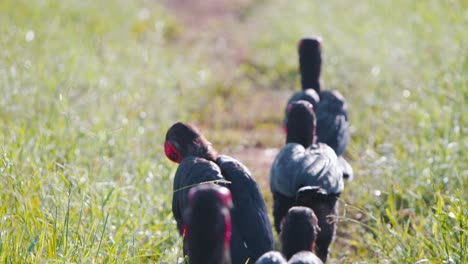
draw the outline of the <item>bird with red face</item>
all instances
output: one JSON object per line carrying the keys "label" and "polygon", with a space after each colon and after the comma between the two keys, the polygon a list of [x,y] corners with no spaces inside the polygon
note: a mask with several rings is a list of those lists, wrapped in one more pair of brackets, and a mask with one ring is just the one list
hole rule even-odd
{"label": "bird with red face", "polygon": [[[206,182],[216,182],[229,181],[225,186],[231,191],[234,207],[231,213],[232,222],[231,255],[233,264],[244,263],[248,260],[253,263],[264,253],[273,249],[274,242],[271,225],[265,203],[258,186],[250,172],[243,164],[229,156],[219,155],[209,142],[195,126],[178,122],[169,128],[167,132],[164,147],[166,156],[171,160],[179,164],[174,178],[172,208],[173,213],[180,234],[184,235],[184,223],[182,214],[187,205],[188,193],[191,187]],[[184,247],[185,254],[189,250]]]}
{"label": "bird with red face", "polygon": [[231,223],[230,210],[232,206],[231,192],[226,188],[215,184],[208,183],[199,185],[191,188],[188,197],[188,204],[184,214],[184,221],[186,224],[186,239],[187,241],[189,264],[204,264],[208,263],[219,264],[231,264],[230,250],[231,230]]}
{"label": "bird with red face", "polygon": [[[304,204],[313,209],[312,205],[317,207],[326,206],[328,210],[315,211],[319,221],[320,230],[318,237],[324,236],[328,239],[318,240],[316,246],[317,255],[325,262],[328,255],[328,248],[335,234],[335,224],[328,228],[328,218],[335,215],[337,205],[337,200],[344,188],[343,173],[336,154],[332,148],[325,144],[316,142],[316,119],[312,104],[306,101],[295,101],[288,106],[288,115],[286,144],[279,152],[273,162],[270,173],[270,188],[273,195],[273,214],[275,227],[279,234],[282,229],[282,222],[289,209],[297,204],[297,192],[304,187],[309,187],[322,195],[312,196],[311,204]],[[315,197],[324,198],[324,201]],[[325,222],[320,221],[325,218]]]}

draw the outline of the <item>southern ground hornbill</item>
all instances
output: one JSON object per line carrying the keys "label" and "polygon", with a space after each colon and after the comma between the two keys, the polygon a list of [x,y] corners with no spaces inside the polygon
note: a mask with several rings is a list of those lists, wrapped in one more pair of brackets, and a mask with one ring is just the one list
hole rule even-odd
{"label": "southern ground hornbill", "polygon": [[[350,128],[348,114],[348,107],[345,99],[337,90],[323,90],[320,77],[322,62],[322,57],[321,53],[322,41],[320,37],[302,38],[298,43],[299,63],[302,90],[294,94],[288,101],[288,105],[292,102],[300,100],[305,100],[311,103],[314,107],[317,119],[317,142],[329,145],[336,153],[339,158],[339,162],[342,167],[344,177],[350,180],[353,176],[353,172],[352,168],[349,164],[342,156],[350,140]],[[287,114],[284,121],[285,127],[287,122]]]}
{"label": "southern ground hornbill", "polygon": [[[274,222],[276,230],[280,233],[283,219],[290,208],[296,204],[296,196],[299,189],[303,187],[310,187],[318,194],[312,197],[312,202],[329,207],[329,210],[320,210],[315,212],[319,220],[319,227],[328,226],[329,215],[336,215],[337,199],[344,189],[343,173],[334,150],[327,145],[322,143],[315,144],[315,129],[316,121],[312,104],[306,101],[299,101],[291,103],[288,107],[288,121],[286,127],[286,144],[280,151],[273,162],[270,173],[270,186],[273,196],[273,210]],[[328,255],[328,248],[334,236],[336,223],[333,221],[331,232],[322,233],[323,231],[319,232],[318,237],[325,236],[329,237],[316,242],[316,254],[325,262]],[[314,199],[317,197],[321,199]]]}
{"label": "southern ground hornbill", "polygon": [[[317,233],[319,229],[318,224],[318,219],[311,208],[299,206],[295,206],[290,208],[284,220],[283,228],[280,235],[282,249],[282,253],[275,251],[271,251],[266,253],[259,258],[256,264],[273,264],[296,263],[323,263],[313,252],[315,249],[315,244]],[[289,262],[285,261],[289,258]]]}
{"label": "southern ground hornbill", "polygon": [[282,252],[287,259],[291,259],[296,254],[302,251],[307,251],[312,252],[315,250],[315,246],[317,234],[320,228],[318,226],[318,220],[313,210],[307,207],[295,206],[288,210],[287,214],[285,217],[283,227],[280,236],[282,247]]}
{"label": "southern ground hornbill", "polygon": [[184,212],[185,233],[187,241],[189,264],[204,264],[208,263],[219,264],[231,264],[230,252],[231,224],[230,210],[232,207],[231,193],[227,188],[214,184],[209,183],[198,185],[190,189],[188,196],[188,205]]}
{"label": "southern ground hornbill", "polygon": [[[179,164],[174,180],[174,190],[172,204],[172,209],[180,234],[183,235],[183,223],[182,213],[187,205],[187,197],[190,187],[203,182],[225,180],[231,183],[224,185],[231,191],[234,207],[231,212],[232,224],[231,255],[233,264],[244,264],[248,258],[251,264],[264,253],[273,249],[274,243],[271,225],[265,203],[257,184],[246,167],[233,158],[223,155],[218,155],[211,145],[195,126],[178,122],[168,130],[164,145],[166,157]],[[185,254],[188,249],[184,248]]]}

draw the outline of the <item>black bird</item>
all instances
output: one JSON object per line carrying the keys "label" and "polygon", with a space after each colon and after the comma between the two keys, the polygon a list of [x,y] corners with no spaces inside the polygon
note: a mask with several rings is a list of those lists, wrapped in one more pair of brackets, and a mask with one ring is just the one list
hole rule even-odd
{"label": "black bird", "polygon": [[281,253],[277,251],[271,251],[262,255],[255,263],[256,264],[286,264],[287,262],[287,261]]}
{"label": "black bird", "polygon": [[329,253],[329,247],[335,238],[336,230],[336,217],[338,214],[338,202],[339,194],[328,193],[326,189],[316,186],[306,186],[299,189],[296,195],[296,205],[311,208],[315,213],[318,219],[318,225],[320,229],[317,235],[315,248],[315,252],[320,259],[325,262]]}
{"label": "black bird", "polygon": [[317,235],[318,228],[318,220],[312,209],[306,207],[296,206],[289,209],[284,221],[283,227],[280,236],[282,247],[282,253],[288,260],[295,254],[301,251],[308,251],[313,252]]}
{"label": "black bird", "polygon": [[288,262],[288,264],[323,264],[322,260],[319,258],[313,253],[309,251],[302,251],[300,252],[295,254]]}
{"label": "black bird", "polygon": [[274,240],[266,206],[257,184],[246,167],[238,161],[230,157],[218,154],[196,127],[178,122],[168,130],[164,144],[166,157],[179,164],[174,180],[174,189],[172,209],[180,234],[183,234],[183,224],[182,213],[187,204],[187,195],[189,187],[204,182],[226,180],[231,182],[225,186],[230,189],[234,206],[231,214],[232,222],[232,232],[231,245],[232,263],[237,264],[244,264],[248,258],[251,263],[256,261],[262,254],[273,249],[274,245]]}
{"label": "black bird", "polygon": [[[303,101],[298,101],[292,103],[288,108],[288,116],[286,144],[280,151],[273,162],[270,174],[270,186],[273,196],[273,212],[275,228],[279,233],[281,230],[281,223],[284,217],[290,208],[296,204],[296,193],[300,188],[305,187],[317,188],[324,191],[336,205],[336,200],[340,195],[344,189],[343,176],[342,170],[335,152],[328,145],[321,143],[315,144],[316,137],[315,132],[316,119],[313,111],[313,107],[309,102]],[[322,244],[319,248],[324,252],[322,260],[325,261],[328,254],[328,244],[325,249]],[[320,219],[325,218],[326,220],[327,215],[321,216],[322,211],[315,212]],[[320,231],[318,237],[322,236]]]}
{"label": "black bird", "polygon": [[[322,61],[321,50],[321,38],[316,37],[314,38],[305,38],[300,40],[298,44],[299,60],[299,64],[302,90],[293,94],[287,103],[287,106],[296,101],[303,100],[310,102],[313,106],[315,110],[320,102],[320,96],[319,96],[321,89],[320,77]],[[286,128],[287,120],[287,108],[285,111],[285,118],[283,124]]]}
{"label": "black bird", "polygon": [[188,205],[184,213],[184,221],[186,224],[186,239],[187,241],[189,264],[204,264],[208,263],[217,264],[231,264],[230,252],[231,224],[230,210],[232,207],[231,193],[227,188],[214,184],[201,184],[190,189],[188,196]]}
{"label": "black bird", "polygon": [[[321,53],[322,41],[320,37],[313,37],[309,38],[304,38],[300,40],[298,45],[299,63],[302,91],[296,93],[289,99],[288,104],[296,100],[306,100],[312,104],[317,117],[317,142],[328,144],[333,149],[339,157],[339,162],[342,167],[344,177],[350,180],[353,176],[353,172],[352,168],[349,164],[342,156],[350,140],[350,129],[347,103],[343,96],[336,90],[322,90],[320,75],[322,63],[322,57]],[[286,126],[287,116],[283,124]]]}

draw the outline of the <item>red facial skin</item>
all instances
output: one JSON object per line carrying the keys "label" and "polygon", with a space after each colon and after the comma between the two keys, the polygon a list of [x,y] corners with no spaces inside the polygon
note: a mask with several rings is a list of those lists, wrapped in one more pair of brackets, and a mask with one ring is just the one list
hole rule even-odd
{"label": "red facial skin", "polygon": [[[224,213],[225,221],[225,225],[226,227],[224,237],[224,241],[225,249],[229,248],[230,247],[231,235],[232,233],[231,228],[232,230],[231,219],[228,211]],[[227,210],[226,208],[225,210]]]}
{"label": "red facial skin", "polygon": [[179,154],[177,150],[171,142],[167,141],[164,144],[165,156],[166,154],[167,158],[176,163],[180,163],[182,159],[181,155]]}

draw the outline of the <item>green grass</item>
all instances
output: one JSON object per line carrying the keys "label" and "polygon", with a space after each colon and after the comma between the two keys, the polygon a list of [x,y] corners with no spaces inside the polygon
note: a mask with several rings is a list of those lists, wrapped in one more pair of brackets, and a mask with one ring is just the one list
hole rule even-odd
{"label": "green grass", "polygon": [[343,217],[340,227],[340,235],[335,243],[332,257],[336,263],[362,261],[373,263],[413,263],[425,259],[431,263],[464,263],[468,261],[467,228],[468,205],[466,192],[468,185],[467,139],[468,121],[466,117],[468,96],[468,7],[464,1],[427,1],[423,2],[399,1],[348,2],[344,1],[299,1],[294,4],[278,1],[270,1],[266,8],[250,18],[252,23],[258,25],[260,34],[251,41],[256,50],[247,66],[247,73],[252,76],[261,75],[257,85],[277,89],[298,90],[296,43],[302,35],[316,34],[323,36],[324,67],[323,78],[326,88],[340,90],[349,101],[353,130],[352,141],[346,153],[355,169],[356,180],[347,185],[342,197]]}
{"label": "green grass", "polygon": [[79,262],[83,263],[134,262],[150,261],[174,263],[179,255],[178,237],[170,211],[173,167],[161,155],[164,132],[173,121],[188,115],[191,109],[184,107],[194,93],[210,83],[209,79],[185,77],[196,74],[205,67],[195,55],[179,55],[176,49],[170,49],[171,39],[177,35],[178,25],[157,4],[143,1],[0,1],[1,52],[0,57],[0,174],[0,217],[0,261],[4,263],[40,262]]}
{"label": "green grass", "polygon": [[181,254],[181,243],[170,212],[172,179],[175,167],[163,157],[161,145],[166,130],[175,120],[185,120],[202,126],[217,148],[229,148],[238,145],[281,146],[283,140],[278,128],[282,118],[282,110],[289,94],[299,89],[296,44],[303,34],[318,34],[324,38],[324,58],[323,79],[326,87],[340,90],[349,100],[353,133],[347,155],[355,169],[356,179],[347,185],[341,201],[342,214],[337,238],[332,249],[331,263],[369,262],[374,263],[467,263],[468,191],[468,120],[468,5],[463,1],[297,1],[293,4],[277,0],[257,2],[247,7],[242,14],[243,23],[228,29],[249,48],[246,60],[236,69],[219,69],[211,56],[210,36],[203,35],[193,43],[183,43],[184,28],[171,13],[153,1],[52,1],[6,1],[0,1],[0,164],[0,261],[4,263],[69,263],[139,263],[143,262],[176,263]]}

